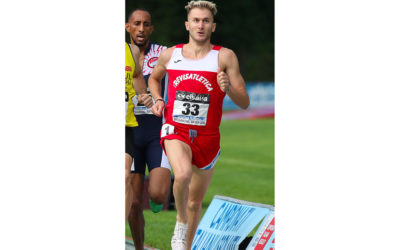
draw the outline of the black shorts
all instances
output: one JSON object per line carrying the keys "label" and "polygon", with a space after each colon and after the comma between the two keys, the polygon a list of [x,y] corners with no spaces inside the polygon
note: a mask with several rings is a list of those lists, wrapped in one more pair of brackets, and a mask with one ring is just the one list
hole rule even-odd
{"label": "black shorts", "polygon": [[129,154],[133,159],[134,156],[134,130],[133,132],[134,127],[125,127],[125,153]]}
{"label": "black shorts", "polygon": [[133,130],[135,134],[134,155],[133,153],[134,163],[135,169],[131,173],[145,174],[146,164],[148,168],[148,172],[151,172],[155,168],[159,167],[163,167],[169,169],[171,168],[167,158],[161,147],[160,142],[160,130],[152,130],[136,127]]}

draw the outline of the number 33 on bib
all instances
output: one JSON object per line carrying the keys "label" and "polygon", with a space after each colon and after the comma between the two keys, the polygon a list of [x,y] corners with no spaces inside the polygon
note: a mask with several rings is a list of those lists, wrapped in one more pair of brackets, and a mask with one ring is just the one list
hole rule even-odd
{"label": "number 33 on bib", "polygon": [[177,91],[175,98],[172,117],[174,122],[185,124],[196,125],[201,126],[205,126],[207,122],[207,117],[210,101],[210,94],[199,94],[191,92],[183,91]]}

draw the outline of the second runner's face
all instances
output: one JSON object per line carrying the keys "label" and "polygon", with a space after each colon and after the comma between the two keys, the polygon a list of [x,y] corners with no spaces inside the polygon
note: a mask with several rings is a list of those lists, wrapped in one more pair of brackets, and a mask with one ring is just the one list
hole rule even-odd
{"label": "second runner's face", "polygon": [[199,42],[203,42],[209,40],[210,40],[212,32],[214,32],[216,27],[216,25],[213,21],[213,17],[211,12],[209,9],[203,8],[193,8],[189,13],[188,17],[188,21],[185,22],[186,30],[189,31],[189,34],[191,38],[192,39]]}
{"label": "second runner's face", "polygon": [[149,13],[145,11],[140,10],[136,10],[132,15],[129,20],[129,21],[126,26],[127,31],[130,33],[130,37],[133,42],[139,47],[146,46],[149,40],[149,38],[154,28],[152,24],[151,23],[151,19]]}

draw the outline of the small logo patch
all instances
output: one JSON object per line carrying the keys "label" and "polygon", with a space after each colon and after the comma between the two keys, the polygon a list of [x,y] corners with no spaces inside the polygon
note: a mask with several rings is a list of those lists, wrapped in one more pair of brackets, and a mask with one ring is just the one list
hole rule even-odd
{"label": "small logo patch", "polygon": [[158,59],[158,57],[153,57],[149,59],[147,63],[148,67],[153,69],[155,66]]}
{"label": "small logo patch", "polygon": [[132,71],[132,68],[130,66],[126,66],[125,69],[125,71]]}

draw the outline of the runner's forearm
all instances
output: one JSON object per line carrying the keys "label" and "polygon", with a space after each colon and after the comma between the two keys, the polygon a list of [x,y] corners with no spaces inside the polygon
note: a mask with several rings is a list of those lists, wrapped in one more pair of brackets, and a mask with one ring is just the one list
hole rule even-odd
{"label": "runner's forearm", "polygon": [[147,93],[147,89],[146,84],[144,78],[142,74],[138,74],[134,79],[133,77],[133,86],[137,94],[145,94]]}
{"label": "runner's forearm", "polygon": [[162,99],[161,92],[161,82],[160,80],[158,81],[151,76],[150,77],[148,81],[149,91],[150,89],[151,95],[152,95],[154,100],[161,99]]}
{"label": "runner's forearm", "polygon": [[236,105],[243,109],[247,109],[250,103],[248,94],[246,90],[239,87],[240,88],[235,88],[232,86],[230,86],[229,90],[227,93],[228,95]]}

